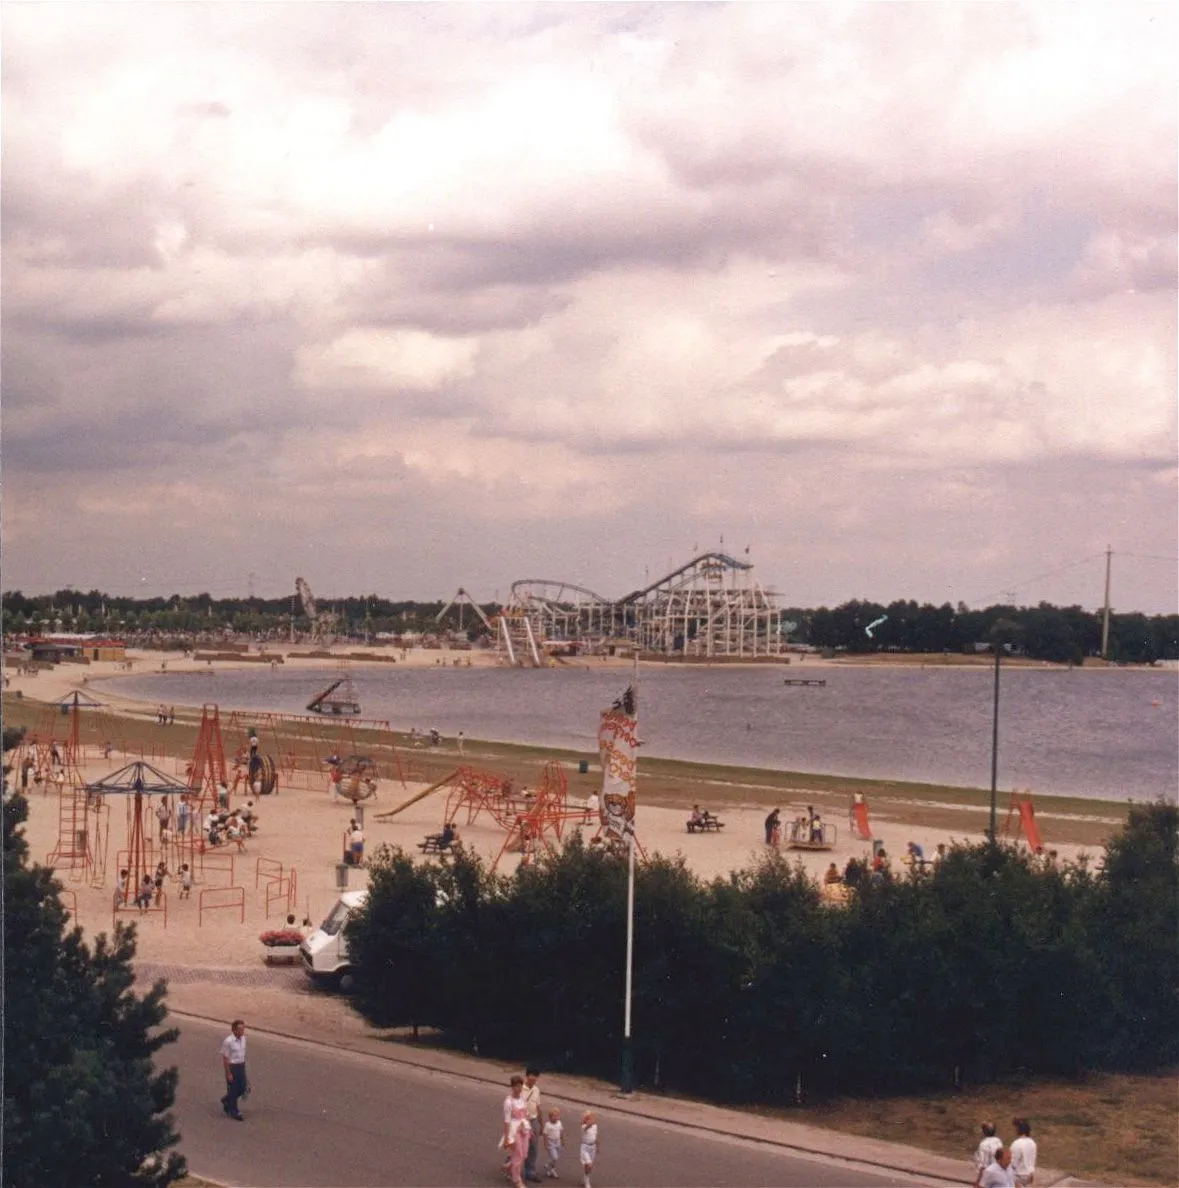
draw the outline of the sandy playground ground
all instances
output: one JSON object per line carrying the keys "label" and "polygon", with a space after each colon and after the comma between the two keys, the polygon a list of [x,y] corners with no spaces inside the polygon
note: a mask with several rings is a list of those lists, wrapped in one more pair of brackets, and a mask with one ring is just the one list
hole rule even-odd
{"label": "sandy playground ground", "polygon": [[[261,827],[240,852],[236,846],[219,847],[217,863],[200,872],[190,900],[180,899],[175,877],[166,884],[167,913],[124,911],[118,917],[139,923],[138,960],[168,965],[263,968],[264,951],[258,933],[284,924],[289,901],[276,894],[274,876],[296,871],[295,914],[319,924],[337,898],[337,869],[353,807],[349,801],[332,801],[326,772],[309,787],[282,786],[278,795],[253,798]],[[724,832],[688,834],[685,826],[691,804],[674,809],[643,804],[640,764],[637,834],[648,854],[684,855],[690,868],[704,879],[722,876],[751,864],[763,851],[763,820],[770,805],[754,803],[720,809]],[[364,802],[367,854],[384,844],[399,846],[418,857],[417,843],[444,824],[446,790],[435,792],[385,822],[375,818],[411,798],[426,785],[381,779],[377,799]],[[75,899],[77,921],[89,936],[110,929],[119,850],[126,850],[130,797],[110,797],[105,877],[98,887],[79,870],[59,868],[58,877]],[[88,687],[123,670],[113,663],[97,663],[82,669],[67,664],[33,677],[10,674],[10,690],[41,701],[52,701],[75,688]],[[26,834],[33,860],[44,862],[57,843],[60,827],[58,793],[30,787]],[[853,838],[846,819],[828,815],[825,820],[837,827],[837,843],[831,852],[790,852],[817,880],[832,860],[842,869],[848,858],[870,856],[871,843]],[[873,832],[896,863],[913,840],[930,855],[938,843],[954,840],[942,830],[873,821]],[[457,820],[464,844],[490,861],[500,855],[505,834],[486,813],[469,825],[464,814]],[[117,681],[104,681],[101,696],[116,712],[154,718],[155,707],[118,696]],[[411,664],[479,662],[479,653],[410,651]],[[126,764],[130,758],[116,753],[108,760],[86,759],[79,775],[90,782]],[[201,913],[201,892],[224,886],[243,888],[243,909],[208,910],[211,902],[231,899],[227,892],[205,895],[206,910]],[[188,756],[158,761],[157,766],[183,782]],[[784,799],[779,802],[784,823],[803,811],[806,802]],[[138,671],[158,669],[158,654],[135,656]],[[452,754],[456,764],[481,765],[471,744],[466,755]],[[518,853],[502,857],[498,869],[508,874],[519,862]],[[168,657],[168,672],[197,667],[196,663]],[[365,886],[366,871],[349,871],[350,888]],[[1060,859],[1074,858],[1083,847],[1059,845]],[[311,667],[332,668],[329,660],[287,660]],[[244,739],[225,737],[227,757]],[[959,840],[981,840],[978,836],[958,834]],[[587,841],[595,830],[585,826]]]}

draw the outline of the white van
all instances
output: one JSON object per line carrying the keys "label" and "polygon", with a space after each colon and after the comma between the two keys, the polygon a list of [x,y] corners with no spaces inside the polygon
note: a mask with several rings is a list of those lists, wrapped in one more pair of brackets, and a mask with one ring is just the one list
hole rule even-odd
{"label": "white van", "polygon": [[343,892],[327,917],[316,931],[301,944],[300,950],[306,974],[315,982],[349,993],[355,988],[355,974],[348,952],[344,926],[353,913],[363,907],[368,898],[368,889]]}

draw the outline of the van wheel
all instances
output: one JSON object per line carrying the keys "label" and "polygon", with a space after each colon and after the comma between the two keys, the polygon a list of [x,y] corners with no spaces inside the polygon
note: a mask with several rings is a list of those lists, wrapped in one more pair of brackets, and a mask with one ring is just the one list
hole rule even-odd
{"label": "van wheel", "polygon": [[350,994],[354,992],[356,988],[356,979],[355,975],[352,971],[346,970],[340,973],[336,980],[336,987],[339,992],[345,994]]}

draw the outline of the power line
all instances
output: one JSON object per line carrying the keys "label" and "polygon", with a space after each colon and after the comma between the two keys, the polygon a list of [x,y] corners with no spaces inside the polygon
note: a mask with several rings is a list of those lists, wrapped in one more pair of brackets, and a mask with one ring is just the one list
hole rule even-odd
{"label": "power line", "polygon": [[1104,550],[1058,568],[1036,575],[1017,583],[1013,583],[984,596],[971,599],[972,603],[983,603],[994,597],[1016,591],[1034,583],[1081,566],[1104,556]]}

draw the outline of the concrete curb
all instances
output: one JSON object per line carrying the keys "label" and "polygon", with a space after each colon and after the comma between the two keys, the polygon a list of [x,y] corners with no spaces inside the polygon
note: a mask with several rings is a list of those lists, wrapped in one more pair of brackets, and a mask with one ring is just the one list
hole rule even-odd
{"label": "concrete curb", "polygon": [[[817,1156],[867,1170],[893,1172],[920,1178],[920,1183],[957,1185],[973,1183],[974,1169],[969,1160],[957,1160],[916,1148],[761,1116],[693,1100],[638,1095],[628,1098],[599,1084],[563,1074],[546,1073],[546,1091],[556,1097],[576,1099],[594,1107],[717,1136],[732,1137],[794,1153]],[[339,1042],[291,1030],[251,1025],[254,1033],[375,1057],[426,1071],[441,1073],[502,1089],[506,1073],[514,1066],[486,1067],[492,1063],[465,1054],[446,1052],[413,1052],[382,1039],[363,1037],[357,1043]],[[1081,1183],[1063,1172],[1041,1166],[1036,1176],[1039,1188],[1062,1188]],[[225,1020],[186,1010],[171,1009],[168,1015],[223,1025]],[[783,1135],[783,1129],[798,1132],[792,1136]]]}

